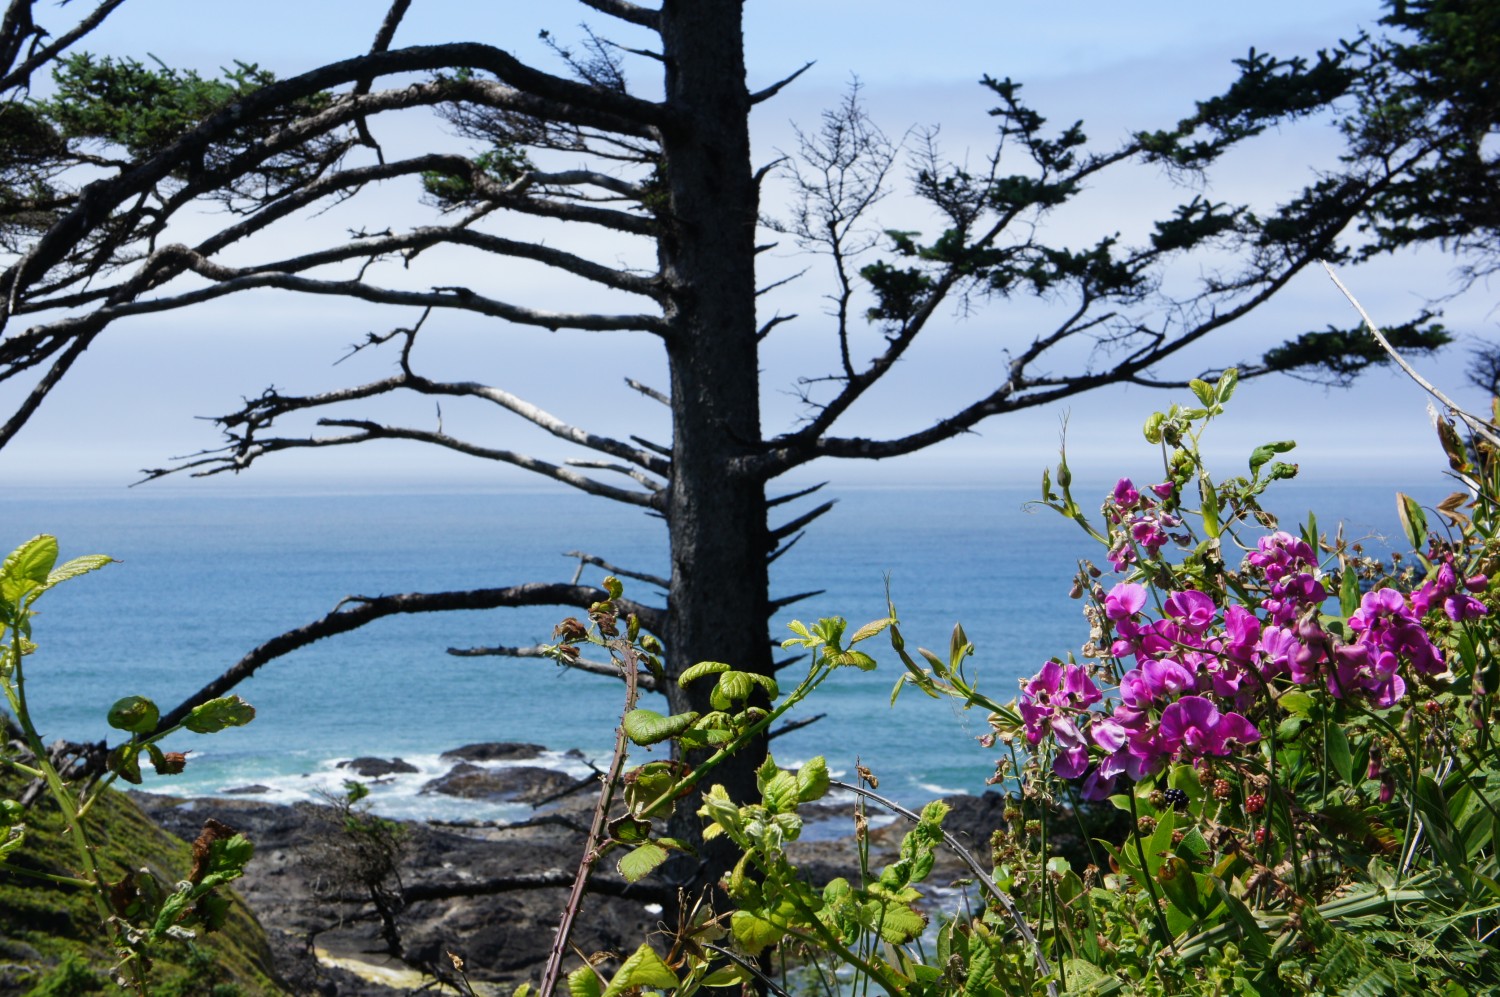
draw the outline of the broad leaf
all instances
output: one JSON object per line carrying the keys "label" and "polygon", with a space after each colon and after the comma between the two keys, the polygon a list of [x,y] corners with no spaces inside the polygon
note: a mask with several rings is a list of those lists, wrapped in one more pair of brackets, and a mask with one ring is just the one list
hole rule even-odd
{"label": "broad leaf", "polygon": [[617,869],[626,881],[632,883],[638,882],[664,862],[669,853],[654,842],[645,842],[626,853],[618,860]]}
{"label": "broad leaf", "polygon": [[680,734],[698,720],[699,714],[695,712],[665,716],[649,709],[637,708],[624,715],[622,725],[628,738],[638,745],[644,746],[658,743]]}
{"label": "broad leaf", "polygon": [[677,976],[655,951],[643,943],[622,965],[600,997],[615,997],[635,988],[650,987],[665,989],[674,989],[680,984]]}

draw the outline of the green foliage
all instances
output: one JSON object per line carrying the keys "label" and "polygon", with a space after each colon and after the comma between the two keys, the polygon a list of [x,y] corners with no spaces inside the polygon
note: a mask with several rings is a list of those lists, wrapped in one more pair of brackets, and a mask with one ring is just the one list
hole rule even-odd
{"label": "green foliage", "polygon": [[[233,913],[221,890],[240,876],[253,851],[248,840],[212,820],[194,844],[191,870],[178,870],[165,880],[153,869],[140,867],[141,858],[161,851],[159,847],[121,855],[116,849],[133,841],[120,827],[120,803],[109,788],[115,778],[141,783],[140,761],[143,752],[160,774],[182,771],[185,755],[162,751],[159,741],[184,726],[201,734],[248,722],[255,711],[237,697],[213,700],[195,709],[182,725],[159,730],[159,710],[150,699],[135,694],[118,700],[107,714],[111,726],[131,736],[107,753],[107,778],[70,787],[40,738],[26,700],[26,659],[38,650],[31,633],[35,602],[54,587],[112,563],[106,555],[83,556],[58,565],[59,547],[55,537],[40,534],[18,547],[0,563],[0,681],[24,749],[0,749],[0,786],[10,793],[20,778],[45,784],[52,813],[34,805],[30,811],[11,799],[0,801],[7,830],[0,848],[0,914],[9,898],[11,877],[24,877],[70,891],[69,905],[83,908],[59,918],[30,918],[51,935],[87,940],[91,946],[106,938],[114,958],[111,975],[143,996],[152,991],[148,971],[169,940],[180,943],[226,927]],[[87,981],[65,958],[41,986],[62,993]],[[30,906],[45,893],[31,884],[21,906]],[[65,860],[55,855],[60,839],[72,849]],[[79,955],[79,949],[65,948],[59,956]]]}
{"label": "green foliage", "polygon": [[64,137],[94,139],[122,147],[133,157],[146,156],[161,150],[208,116],[275,80],[274,75],[258,66],[237,61],[233,69],[225,69],[221,79],[205,79],[193,70],[181,71],[157,62],[155,69],[133,59],[96,58],[83,52],[64,59],[53,71],[57,94],[38,106]]}

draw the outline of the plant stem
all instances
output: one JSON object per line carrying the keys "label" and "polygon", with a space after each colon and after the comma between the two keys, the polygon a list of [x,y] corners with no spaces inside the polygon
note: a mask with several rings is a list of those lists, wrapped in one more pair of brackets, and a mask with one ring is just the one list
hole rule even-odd
{"label": "plant stem", "polygon": [[567,950],[572,928],[581,907],[589,875],[600,857],[608,812],[612,800],[614,787],[619,781],[628,749],[629,742],[624,729],[623,717],[635,708],[638,693],[637,684],[638,661],[635,651],[626,641],[613,641],[610,646],[626,682],[626,697],[611,764],[596,806],[581,860],[558,927],[545,969],[538,997],[552,997],[560,974],[562,960]]}

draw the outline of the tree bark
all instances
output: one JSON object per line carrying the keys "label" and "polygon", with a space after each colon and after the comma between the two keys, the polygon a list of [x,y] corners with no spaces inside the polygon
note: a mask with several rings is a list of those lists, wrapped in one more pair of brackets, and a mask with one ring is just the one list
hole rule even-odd
{"label": "tree bark", "polygon": [[[726,660],[737,669],[770,674],[773,666],[768,636],[768,536],[764,481],[755,459],[760,447],[754,236],[759,197],[751,163],[740,0],[668,0],[661,13],[667,104],[672,122],[661,129],[663,200],[660,209],[659,262],[668,291],[665,317],[674,429],[670,485],[664,497],[664,513],[669,518],[672,571],[666,639],[669,674],[703,660]],[[716,771],[709,781],[722,783],[739,800],[754,793],[754,771],[764,754],[763,744]],[[673,710],[709,710],[707,684],[668,693]]]}

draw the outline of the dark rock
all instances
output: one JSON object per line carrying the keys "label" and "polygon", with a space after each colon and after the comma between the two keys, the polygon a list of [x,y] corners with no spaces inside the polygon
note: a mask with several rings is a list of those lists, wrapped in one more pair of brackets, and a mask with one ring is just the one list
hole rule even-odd
{"label": "dark rock", "polygon": [[565,773],[552,769],[530,766],[521,766],[490,769],[462,761],[445,775],[424,784],[421,793],[436,793],[468,799],[536,803],[573,785],[576,780]]}
{"label": "dark rock", "polygon": [[244,795],[266,793],[271,791],[270,787],[259,784],[251,784],[222,790],[224,794]]}
{"label": "dark rock", "polygon": [[[408,960],[451,974],[450,951],[463,956],[470,979],[492,984],[507,994],[520,982],[539,978],[584,840],[587,814],[571,825],[560,821],[521,827],[459,830],[406,821],[398,877],[409,899],[397,917]],[[254,857],[235,889],[267,930],[278,971],[293,993],[319,997],[395,997],[407,989],[394,990],[317,961],[314,948],[335,956],[390,966],[366,893],[339,880],[337,867],[329,865],[328,843],[346,832],[338,808],[301,803],[290,806],[223,797],[189,800],[135,793],[133,797],[154,820],[180,838],[191,841],[210,817],[245,832],[257,846]],[[583,951],[631,951],[660,919],[642,908],[648,898],[662,900],[639,883],[640,899],[593,894],[573,938]],[[538,874],[557,880],[555,887],[506,892],[486,889],[484,885]]]}
{"label": "dark rock", "polygon": [[441,758],[475,762],[526,760],[535,759],[547,750],[544,746],[519,742],[484,742],[464,746],[442,753]]}
{"label": "dark rock", "polygon": [[350,769],[356,774],[365,778],[376,778],[394,774],[416,773],[420,769],[400,757],[396,757],[389,760],[375,757],[360,757],[338,763],[337,767]]}

